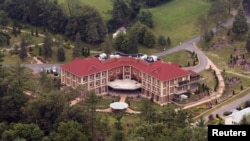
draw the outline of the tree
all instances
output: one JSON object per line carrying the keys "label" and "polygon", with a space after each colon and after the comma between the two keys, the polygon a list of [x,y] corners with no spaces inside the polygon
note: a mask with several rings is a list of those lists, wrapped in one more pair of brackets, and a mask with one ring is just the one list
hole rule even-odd
{"label": "tree", "polygon": [[68,23],[65,28],[65,35],[71,39],[75,39],[75,35],[79,32],[81,36],[81,40],[90,43],[99,43],[103,41],[107,31],[105,24],[101,16],[98,11],[94,8],[90,6],[86,5],[82,5],[84,6],[81,6],[81,10],[79,14],[76,16],[71,18],[70,21],[72,22],[68,22]]}
{"label": "tree", "polygon": [[16,30],[16,25],[14,23],[12,29],[12,34],[16,37],[18,33],[17,28]]}
{"label": "tree", "polygon": [[155,113],[155,109],[152,105],[151,101],[146,99],[145,98],[142,102],[143,106],[141,108],[142,115],[142,119],[143,119],[148,122],[153,122],[157,119],[154,118],[156,117]]}
{"label": "tree", "polygon": [[3,68],[1,68],[0,75],[1,73],[0,93],[0,121],[15,122],[16,122],[20,121],[23,117],[23,108],[28,99],[27,98],[23,91],[23,87],[25,86],[25,81],[26,83],[29,79],[30,73],[25,72],[25,67],[24,67],[19,63],[17,64],[12,66],[7,69]]}
{"label": "tree", "polygon": [[81,48],[82,50],[81,44],[81,40],[80,33],[77,33],[75,39],[75,45],[73,49],[73,53],[72,56],[73,58],[78,57],[82,56],[81,55]]}
{"label": "tree", "polygon": [[151,12],[147,10],[148,11],[141,11],[138,16],[139,21],[143,24],[151,28],[153,27],[153,19],[152,18],[153,16]]}
{"label": "tree", "polygon": [[10,38],[9,34],[6,33],[2,31],[0,31],[0,44],[5,43],[7,43],[7,46],[9,44],[9,40]]}
{"label": "tree", "polygon": [[111,54],[112,50],[112,43],[109,36],[107,35],[106,35],[103,43],[102,44],[103,52],[107,54]]}
{"label": "tree", "polygon": [[114,141],[119,141],[117,140],[122,141],[124,140],[124,135],[122,126],[121,121],[121,119],[123,115],[122,114],[118,114],[117,116],[116,114],[116,122],[114,123],[116,131],[115,129],[115,131],[112,138]]}
{"label": "tree", "polygon": [[207,134],[208,132],[206,128],[204,127],[195,127],[193,128],[192,129],[192,135],[193,135],[191,139],[191,140],[196,141],[204,141],[208,140],[207,137],[208,139]]}
{"label": "tree", "polygon": [[246,34],[248,32],[249,28],[246,17],[245,18],[245,14],[242,8],[241,7],[238,11],[237,15],[236,15],[234,20],[232,29],[233,33],[234,33],[238,36],[240,36]]}
{"label": "tree", "polygon": [[40,36],[38,34],[38,30],[36,28],[35,33],[36,37]]}
{"label": "tree", "polygon": [[52,41],[48,33],[46,31],[46,33],[43,44],[43,55],[46,61],[49,60],[47,59],[52,57],[52,47],[51,49],[52,45]]}
{"label": "tree", "polygon": [[8,25],[9,21],[8,15],[5,11],[1,10],[0,11],[0,25],[4,26]]}
{"label": "tree", "polygon": [[185,128],[182,128],[178,130],[175,132],[174,131],[173,140],[176,141],[191,141],[189,140],[193,138],[192,129],[188,127]]}
{"label": "tree", "polygon": [[136,141],[157,141],[170,141],[172,137],[172,131],[167,128],[164,124],[160,123],[145,123],[143,122],[131,130],[131,132],[128,137],[127,140]]}
{"label": "tree", "polygon": [[[123,51],[124,49],[123,50],[121,46],[123,46],[121,45],[125,43],[126,34],[125,36],[124,34],[120,32],[121,33],[118,33],[117,37],[115,39],[114,44],[114,48],[118,51]],[[126,45],[122,45],[124,46],[126,46]]]}
{"label": "tree", "polygon": [[26,43],[24,36],[21,40],[20,47],[19,56],[22,61],[27,57]]}
{"label": "tree", "polygon": [[57,130],[50,135],[53,140],[56,141],[87,141],[87,137],[83,134],[83,129],[81,125],[78,122],[71,120],[70,121],[64,122],[60,122],[58,128],[57,126]]}
{"label": "tree", "polygon": [[128,22],[129,17],[130,13],[130,11],[128,6],[125,1],[121,0],[113,0],[112,2],[113,6],[112,13],[112,19],[115,20],[118,25],[122,25]]}
{"label": "tree", "polygon": [[23,114],[22,110],[25,104],[28,100],[27,96],[23,93],[23,89],[22,84],[19,83],[18,80],[14,80],[12,81],[11,81],[7,89],[7,94],[0,98],[0,118],[1,122],[3,120],[9,122],[17,122],[23,118]]}
{"label": "tree", "polygon": [[32,27],[31,31],[31,35],[34,36],[34,32]]}
{"label": "tree", "polygon": [[138,39],[136,33],[136,29],[132,29],[134,28],[130,29],[128,34],[126,35],[127,37],[128,42],[127,43],[127,49],[128,47],[127,53],[131,54],[135,54],[138,53]]}
{"label": "tree", "polygon": [[250,114],[247,114],[243,115],[242,119],[241,119],[239,124],[242,125],[250,125]]}
{"label": "tree", "polygon": [[134,20],[137,16],[140,11],[141,5],[141,0],[133,0],[129,2],[129,6],[131,10],[130,15],[130,20]]}
{"label": "tree", "polygon": [[0,67],[2,67],[2,64],[1,63],[5,60],[3,59],[4,55],[0,50]]}
{"label": "tree", "polygon": [[205,119],[202,117],[201,116],[198,120],[196,125],[199,127],[205,127]]}
{"label": "tree", "polygon": [[81,12],[81,7],[82,7],[81,3],[82,5],[81,1],[77,0],[66,0],[66,4],[68,11],[70,19],[72,17],[80,16],[79,15]]}
{"label": "tree", "polygon": [[48,75],[46,71],[41,71],[38,79],[39,83],[39,85],[37,89],[39,93],[49,93],[52,89],[52,81],[50,77],[48,77]]}
{"label": "tree", "polygon": [[160,46],[162,48],[164,48],[167,44],[167,39],[162,35],[159,36],[157,42],[159,47]]}
{"label": "tree", "polygon": [[64,62],[66,58],[65,57],[65,52],[63,47],[59,47],[57,51],[57,60],[61,62]]}
{"label": "tree", "polygon": [[96,136],[95,135],[95,129],[96,113],[95,115],[96,111],[96,104],[98,103],[98,99],[97,95],[93,92],[91,91],[86,98],[84,102],[85,102],[86,106],[86,112],[87,112],[89,116],[88,118],[89,124],[89,128],[91,139],[94,140]]}
{"label": "tree", "polygon": [[138,43],[143,44],[145,34],[148,29],[147,26],[143,25],[139,23],[136,23],[134,26],[136,27],[133,27],[139,29],[137,31],[137,35]]}
{"label": "tree", "polygon": [[62,95],[60,91],[52,91],[48,93],[43,93],[34,99],[29,101],[27,105],[25,113],[27,116],[27,120],[28,122],[32,122],[38,124],[40,128],[44,130],[46,135],[52,128],[52,125],[55,124],[58,118],[61,114],[63,110],[67,103],[66,104],[66,100],[63,94]]}
{"label": "tree", "polygon": [[39,56],[42,56],[42,54],[43,50],[42,52],[42,48],[43,47],[39,46],[38,53]]}
{"label": "tree", "polygon": [[171,44],[171,40],[169,36],[167,39],[167,43],[169,47]]}
{"label": "tree", "polygon": [[248,33],[246,44],[245,46],[247,51],[250,52],[250,33]]}
{"label": "tree", "polygon": [[5,130],[2,135],[2,139],[7,141],[8,140],[14,140],[12,141],[19,139],[24,139],[25,141],[29,141],[42,140],[44,136],[44,134],[42,130],[37,125],[32,123],[31,124],[15,123],[17,124],[13,124],[9,130]]}
{"label": "tree", "polygon": [[143,45],[144,45],[149,48],[153,48],[156,42],[155,36],[152,31],[148,30],[147,30],[144,35],[143,41]]}

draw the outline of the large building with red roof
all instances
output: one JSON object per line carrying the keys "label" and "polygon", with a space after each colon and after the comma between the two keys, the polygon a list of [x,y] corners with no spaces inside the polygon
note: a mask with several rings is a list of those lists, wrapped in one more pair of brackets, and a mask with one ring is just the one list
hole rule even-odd
{"label": "large building with red roof", "polygon": [[79,85],[83,85],[89,91],[94,91],[96,94],[103,95],[107,94],[111,91],[135,91],[140,92],[143,96],[148,98],[159,104],[165,104],[171,102],[175,94],[180,94],[189,90],[190,86],[189,84],[191,72],[181,68],[177,65],[158,60],[152,62],[148,62],[144,60],[139,58],[129,57],[120,57],[122,56],[102,60],[96,57],[81,59],[76,57],[72,62],[65,64],[61,65],[61,82],[67,86],[75,88]]}

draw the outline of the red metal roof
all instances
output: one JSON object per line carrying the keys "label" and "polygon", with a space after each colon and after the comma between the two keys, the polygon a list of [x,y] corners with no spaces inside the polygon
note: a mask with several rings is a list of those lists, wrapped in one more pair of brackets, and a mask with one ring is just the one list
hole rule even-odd
{"label": "red metal roof", "polygon": [[171,79],[190,74],[190,72],[179,67],[178,65],[174,64],[167,63],[159,60],[151,63],[149,63],[143,60],[130,57],[126,57],[114,58],[103,61],[102,61],[95,57],[92,58],[88,58],[84,59],[76,58],[71,62],[60,66],[65,70],[68,71],[78,76],[85,76],[91,74],[108,70],[122,66],[131,66],[158,79],[164,81],[170,79]]}

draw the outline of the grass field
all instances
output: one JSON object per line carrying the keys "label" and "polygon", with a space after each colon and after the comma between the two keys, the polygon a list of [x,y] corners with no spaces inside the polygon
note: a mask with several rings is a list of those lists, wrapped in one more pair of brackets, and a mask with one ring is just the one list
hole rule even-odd
{"label": "grass field", "polygon": [[168,55],[162,56],[161,59],[167,62],[177,63],[182,66],[187,66],[189,61],[190,65],[191,65],[193,61],[192,60],[191,56],[191,52],[184,50],[182,50]]}
{"label": "grass field", "polygon": [[167,37],[168,35],[171,39],[172,43],[172,45],[176,45],[189,39],[198,35],[199,33],[198,29],[197,29],[195,24],[197,20],[196,20],[199,15],[206,12],[211,4],[203,0],[172,0],[172,1],[155,8],[150,9],[153,15],[154,26],[155,26],[154,30],[157,35],[163,35]]}
{"label": "grass field", "polygon": [[214,89],[215,83],[215,81],[214,76],[212,71],[204,70],[199,73],[202,77],[204,77],[205,78],[203,83],[207,85],[209,88]]}

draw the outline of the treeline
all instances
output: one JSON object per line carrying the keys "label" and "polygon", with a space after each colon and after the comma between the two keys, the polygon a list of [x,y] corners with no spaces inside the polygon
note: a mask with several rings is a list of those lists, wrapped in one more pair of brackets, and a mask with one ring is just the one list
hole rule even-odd
{"label": "treeline", "polygon": [[168,2],[172,0],[141,0],[149,7],[154,7],[165,2]]}
{"label": "treeline", "polygon": [[4,1],[1,5],[4,10],[10,18],[20,22],[27,23],[38,27],[42,27],[52,32],[57,33],[63,34],[70,39],[74,39],[77,32],[81,33],[81,40],[90,43],[98,43],[103,41],[104,36],[107,32],[107,30],[104,22],[97,10],[92,7],[85,5],[81,5],[80,3],[76,3],[68,4],[68,9],[73,9],[75,10],[69,13],[63,11],[67,11],[63,6],[58,4],[56,0],[55,1],[47,0],[11,0],[7,1]]}

